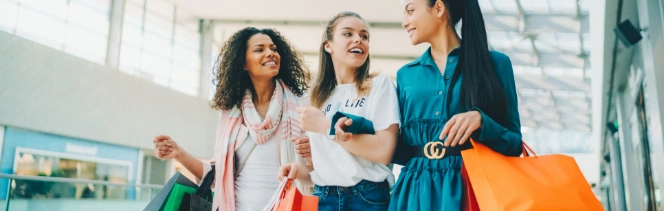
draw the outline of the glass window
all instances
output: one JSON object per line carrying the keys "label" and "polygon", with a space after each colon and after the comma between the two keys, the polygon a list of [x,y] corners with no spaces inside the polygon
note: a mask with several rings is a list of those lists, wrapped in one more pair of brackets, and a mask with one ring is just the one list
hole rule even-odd
{"label": "glass window", "polygon": [[33,40],[57,49],[61,49],[62,45],[61,43],[64,39],[65,35],[65,22],[61,19],[57,19],[36,10],[32,10],[22,6],[19,10],[19,15],[16,30],[17,35]]}
{"label": "glass window", "polygon": [[26,9],[35,11],[43,14],[53,19],[66,20],[67,14],[68,0],[20,0],[21,7]]}
{"label": "glass window", "polygon": [[192,69],[200,69],[200,55],[197,49],[195,50],[180,45],[176,45],[174,49],[174,60],[176,64],[191,68]]}
{"label": "glass window", "polygon": [[128,73],[133,74],[139,69],[140,65],[140,60],[141,54],[140,49],[129,44],[124,44],[121,46],[120,61],[120,70]]}
{"label": "glass window", "polygon": [[18,13],[19,7],[17,3],[12,1],[4,0],[0,0],[0,30],[2,30],[13,33],[14,31]]}
{"label": "glass window", "polygon": [[110,0],[24,0],[20,1],[8,0],[0,0],[0,28],[36,42],[95,62],[103,64],[105,60],[108,42]]}
{"label": "glass window", "polygon": [[76,2],[71,2],[70,6],[69,15],[69,23],[78,27],[84,28],[90,31],[99,34],[96,36],[105,36],[108,34],[109,26],[109,21],[108,12],[106,11],[101,12],[94,8],[89,5]]}
{"label": "glass window", "polygon": [[548,1],[551,6],[551,11],[554,12],[572,14],[576,14],[577,0],[548,0]]}
{"label": "glass window", "polygon": [[67,36],[66,40],[64,44],[64,48],[65,52],[93,61],[100,63],[104,63],[105,58],[107,49],[107,38],[88,30],[74,26],[69,25],[67,28]]}
{"label": "glass window", "polygon": [[545,1],[539,1],[541,2],[533,3],[522,3],[523,8],[526,12],[531,13],[545,13],[549,12],[550,8],[548,3]]}
{"label": "glass window", "polygon": [[479,0],[479,3],[481,8],[484,13],[490,13],[495,11],[493,7],[493,5],[492,0]]}
{"label": "glass window", "polygon": [[198,95],[201,59],[200,54],[200,34],[198,30],[199,20],[188,12],[176,7],[170,2],[155,0],[144,1],[128,1],[125,7],[125,11],[122,41],[122,47],[120,55],[120,70],[150,80],[158,84],[169,87],[190,95]]}
{"label": "glass window", "polygon": [[[69,158],[65,156],[45,155],[39,153],[19,152],[17,156],[15,174],[20,175],[69,178],[106,181],[117,183],[127,183],[129,178],[130,164],[122,164],[122,160],[114,163],[95,161],[95,158],[83,159]],[[122,188],[106,187],[103,185],[91,185],[68,183],[60,183],[37,181],[16,180],[16,184],[12,186],[19,189],[13,191],[14,197],[21,198],[93,198],[89,195],[96,195],[97,198],[120,199],[126,199],[127,195],[127,190]]]}
{"label": "glass window", "polygon": [[123,20],[123,25],[131,24],[139,27],[143,25],[143,6],[137,5],[135,5],[129,2],[128,1],[125,5]]}
{"label": "glass window", "polygon": [[198,72],[191,72],[190,68],[186,68],[176,65],[174,67],[171,87],[182,92],[187,93],[193,95],[198,95],[198,90],[200,77]]}
{"label": "glass window", "polygon": [[495,10],[496,10],[499,12],[505,12],[511,14],[517,14],[518,12],[518,8],[515,0],[491,0],[494,2],[493,6],[495,6]]}
{"label": "glass window", "polygon": [[155,34],[147,31],[144,35],[143,45],[142,46],[144,51],[147,51],[158,55],[165,58],[171,58],[172,50],[172,40],[170,37],[166,37],[162,36],[164,34]]}
{"label": "glass window", "polygon": [[[148,78],[159,79],[166,79],[167,82],[170,75],[170,60],[167,59],[148,52],[143,52],[142,56],[141,67],[142,72],[144,72]],[[161,85],[169,85],[167,83]]]}
{"label": "glass window", "polygon": [[575,33],[556,33],[556,35],[558,39],[558,44],[557,46],[561,49],[571,52],[581,53],[580,51],[582,47],[580,42],[580,38],[579,34]]}

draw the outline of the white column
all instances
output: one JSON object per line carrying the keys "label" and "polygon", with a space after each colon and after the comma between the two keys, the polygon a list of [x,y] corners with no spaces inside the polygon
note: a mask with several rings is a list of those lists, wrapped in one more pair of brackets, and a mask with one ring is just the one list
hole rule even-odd
{"label": "white column", "polygon": [[121,43],[123,23],[123,19],[125,0],[112,0],[110,13],[109,24],[109,29],[107,49],[106,60],[106,65],[113,68],[118,68],[119,63]]}
{"label": "white column", "polygon": [[210,88],[213,77],[212,71],[214,60],[213,62],[211,57],[212,49],[212,32],[213,26],[212,21],[208,20],[201,20],[199,26],[201,30],[199,30],[201,34],[200,45],[200,52],[201,62],[199,90],[200,96],[201,98],[208,99],[211,94]]}
{"label": "white column", "polygon": [[[637,5],[638,13],[640,28],[648,28],[642,33],[643,37],[639,44],[642,50],[645,75],[645,79],[643,83],[645,98],[648,128],[648,136],[650,143],[651,156],[653,172],[653,176],[661,188],[664,183],[664,139],[663,135],[664,127],[661,122],[664,118],[664,58],[664,32],[663,30],[664,24],[662,11],[663,7],[661,0],[637,0]],[[664,195],[664,189],[660,189],[660,194]]]}

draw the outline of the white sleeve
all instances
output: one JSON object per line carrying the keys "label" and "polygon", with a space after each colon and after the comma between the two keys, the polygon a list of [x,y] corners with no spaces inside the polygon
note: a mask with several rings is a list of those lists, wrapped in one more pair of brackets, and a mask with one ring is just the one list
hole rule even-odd
{"label": "white sleeve", "polygon": [[371,92],[369,97],[368,118],[373,124],[375,131],[380,131],[386,129],[393,124],[400,125],[400,117],[398,99],[396,92],[396,87],[391,79],[384,75],[379,75],[374,81]]}

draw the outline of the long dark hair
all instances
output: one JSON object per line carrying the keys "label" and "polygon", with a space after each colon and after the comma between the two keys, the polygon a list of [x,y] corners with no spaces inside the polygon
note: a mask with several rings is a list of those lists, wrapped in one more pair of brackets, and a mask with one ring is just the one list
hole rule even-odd
{"label": "long dark hair", "polygon": [[[448,26],[451,30],[455,30],[454,26],[462,19],[461,34],[461,43],[458,64],[452,79],[451,88],[458,80],[459,76],[463,75],[463,81],[461,85],[460,96],[460,108],[464,111],[476,107],[480,109],[499,123],[505,125],[507,120],[508,102],[503,86],[496,71],[489,51],[486,31],[483,16],[479,5],[478,0],[442,0],[448,12],[450,26]],[[429,0],[429,6],[433,7],[437,0]],[[448,89],[448,95],[451,94],[452,89]]]}
{"label": "long dark hair", "polygon": [[[311,104],[315,107],[321,108],[325,102],[331,95],[337,85],[336,76],[331,56],[332,55],[325,50],[325,44],[329,41],[333,40],[336,27],[338,19],[346,17],[356,17],[363,21],[368,28],[368,24],[357,13],[346,11],[338,14],[331,19],[329,21],[324,31],[319,51],[319,55],[320,59],[318,76],[311,95]],[[357,69],[355,79],[356,87],[358,92],[358,96],[361,96],[367,93],[370,88],[370,79],[372,76],[369,71],[370,61],[370,55],[364,64]]]}
{"label": "long dark hair", "polygon": [[247,89],[253,90],[254,88],[248,72],[244,69],[246,62],[246,52],[248,49],[248,42],[251,37],[257,34],[264,34],[270,37],[272,41],[277,47],[277,51],[281,58],[279,71],[275,78],[281,79],[285,85],[289,87],[292,93],[297,96],[302,96],[308,87],[309,72],[304,63],[302,57],[289,43],[287,39],[280,35],[280,33],[272,29],[260,29],[252,27],[247,27],[235,33],[229,39],[223,46],[217,59],[214,70],[215,78],[213,83],[216,87],[216,91],[214,98],[210,104],[213,109],[222,110],[229,110],[236,106],[240,106]]}

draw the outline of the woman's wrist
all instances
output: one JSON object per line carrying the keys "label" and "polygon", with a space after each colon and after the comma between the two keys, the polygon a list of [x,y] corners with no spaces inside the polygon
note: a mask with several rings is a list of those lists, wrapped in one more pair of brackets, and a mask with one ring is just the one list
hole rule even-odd
{"label": "woman's wrist", "polygon": [[331,127],[331,120],[327,119],[328,118],[324,118],[321,120],[322,124],[321,122],[320,126],[317,131],[313,131],[317,133],[326,134],[328,132]]}

